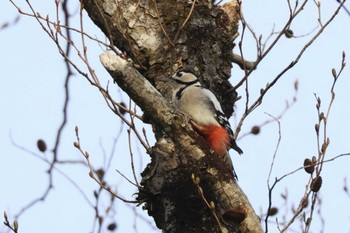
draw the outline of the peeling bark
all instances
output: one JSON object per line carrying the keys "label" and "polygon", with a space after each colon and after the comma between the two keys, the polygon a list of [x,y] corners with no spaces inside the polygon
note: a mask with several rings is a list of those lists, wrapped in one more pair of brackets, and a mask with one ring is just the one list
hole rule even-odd
{"label": "peeling bark", "polygon": [[[238,5],[235,1],[223,7],[212,6],[211,2],[197,1],[193,8],[192,2],[159,0],[160,1],[95,0],[91,1],[83,0],[84,7],[92,19],[120,50],[124,51],[139,66],[138,70],[127,61],[113,54],[105,53],[100,58],[102,63],[120,87],[128,94],[150,119],[153,125],[157,142],[148,152],[153,160],[142,173],[142,187],[138,196],[139,203],[145,203],[145,208],[155,221],[157,226],[165,232],[262,232],[260,222],[247,198],[234,179],[230,170],[220,158],[212,154],[205,142],[191,127],[186,116],[176,111],[169,102],[169,88],[163,78],[170,75],[176,67],[180,65],[198,75],[202,83],[216,93],[227,115],[232,114],[236,92],[224,93],[232,87],[228,81],[230,76],[233,42],[237,29],[237,22],[239,18]],[[214,202],[215,208],[209,208],[204,201]],[[192,182],[192,175],[199,178],[199,183]],[[199,193],[199,188],[203,190],[203,196]]]}

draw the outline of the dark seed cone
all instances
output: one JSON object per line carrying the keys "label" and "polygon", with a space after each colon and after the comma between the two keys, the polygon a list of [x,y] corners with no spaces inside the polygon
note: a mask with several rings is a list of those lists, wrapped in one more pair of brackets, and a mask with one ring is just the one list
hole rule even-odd
{"label": "dark seed cone", "polygon": [[311,187],[310,187],[313,192],[318,192],[320,189],[322,185],[322,177],[320,176],[318,176],[314,178],[311,184]]}

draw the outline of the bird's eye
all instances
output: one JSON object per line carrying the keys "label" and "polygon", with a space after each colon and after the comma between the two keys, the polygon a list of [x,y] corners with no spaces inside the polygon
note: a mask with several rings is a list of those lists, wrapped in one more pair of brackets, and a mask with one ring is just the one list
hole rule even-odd
{"label": "bird's eye", "polygon": [[177,76],[180,77],[182,77],[183,73],[183,71],[179,71],[178,73],[177,71]]}

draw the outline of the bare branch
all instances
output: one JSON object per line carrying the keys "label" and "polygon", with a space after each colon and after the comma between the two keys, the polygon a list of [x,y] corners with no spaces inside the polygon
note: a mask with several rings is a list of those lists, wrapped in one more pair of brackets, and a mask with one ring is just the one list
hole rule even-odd
{"label": "bare branch", "polygon": [[[169,122],[171,116],[171,112],[174,111],[163,97],[153,86],[150,82],[146,79],[130,64],[125,60],[116,55],[109,52],[104,52],[100,57],[100,61],[118,84],[122,89],[132,97],[135,102],[149,117],[153,118],[154,122],[160,123],[162,128],[166,129],[168,127],[167,122]],[[145,146],[147,149],[147,145],[145,142]]]}
{"label": "bare branch", "polygon": [[[294,60],[275,77],[271,82],[266,85],[266,87],[261,89],[260,95],[255,101],[245,112],[242,116],[237,126],[235,134],[236,136],[240,132],[241,128],[246,117],[255,109],[261,104],[264,97],[268,90],[274,86],[284,74],[292,68],[297,64],[304,53],[322,33],[327,27],[334,19],[339,12],[346,0],[344,0],[341,5],[337,8],[333,14],[323,26],[319,30],[311,40],[303,47]],[[272,44],[262,56],[261,59],[263,59],[272,48],[277,42],[281,35],[281,33],[275,40]],[[248,75],[245,76],[234,88],[238,88],[247,78],[252,71],[248,71]],[[307,1],[305,1],[294,16],[290,20],[296,17],[298,13],[302,10]],[[291,22],[292,21],[288,21],[283,31],[288,27]],[[258,60],[256,64],[257,65],[261,60]]]}
{"label": "bare branch", "polygon": [[4,213],[4,222],[3,222],[5,226],[9,228],[9,229],[15,233],[18,233],[18,224],[17,220],[14,220],[13,224],[11,225],[8,219],[7,213],[5,211]]}
{"label": "bare branch", "polygon": [[75,128],[77,142],[74,142],[74,146],[78,149],[85,158],[89,169],[89,176],[102,188],[108,192],[113,196],[119,199],[124,202],[129,203],[137,203],[137,201],[133,201],[127,200],[113,192],[110,188],[110,187],[105,185],[95,174],[94,170],[90,162],[89,158],[89,154],[86,150],[85,153],[81,147],[81,145],[80,140],[78,132],[78,127]]}
{"label": "bare branch", "polygon": [[[348,8],[344,5],[343,4],[343,8],[350,17],[350,12]],[[340,0],[335,0],[339,3],[342,4],[342,1]]]}

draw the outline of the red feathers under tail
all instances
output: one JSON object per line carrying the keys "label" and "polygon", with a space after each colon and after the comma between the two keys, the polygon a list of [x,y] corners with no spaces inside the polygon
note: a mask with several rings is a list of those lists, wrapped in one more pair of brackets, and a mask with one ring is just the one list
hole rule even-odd
{"label": "red feathers under tail", "polygon": [[227,132],[224,128],[219,125],[212,125],[200,126],[196,124],[193,124],[195,128],[198,132],[200,134],[204,137],[210,146],[213,151],[217,154],[221,156],[226,156],[230,147],[231,141],[230,143],[230,138]]}

